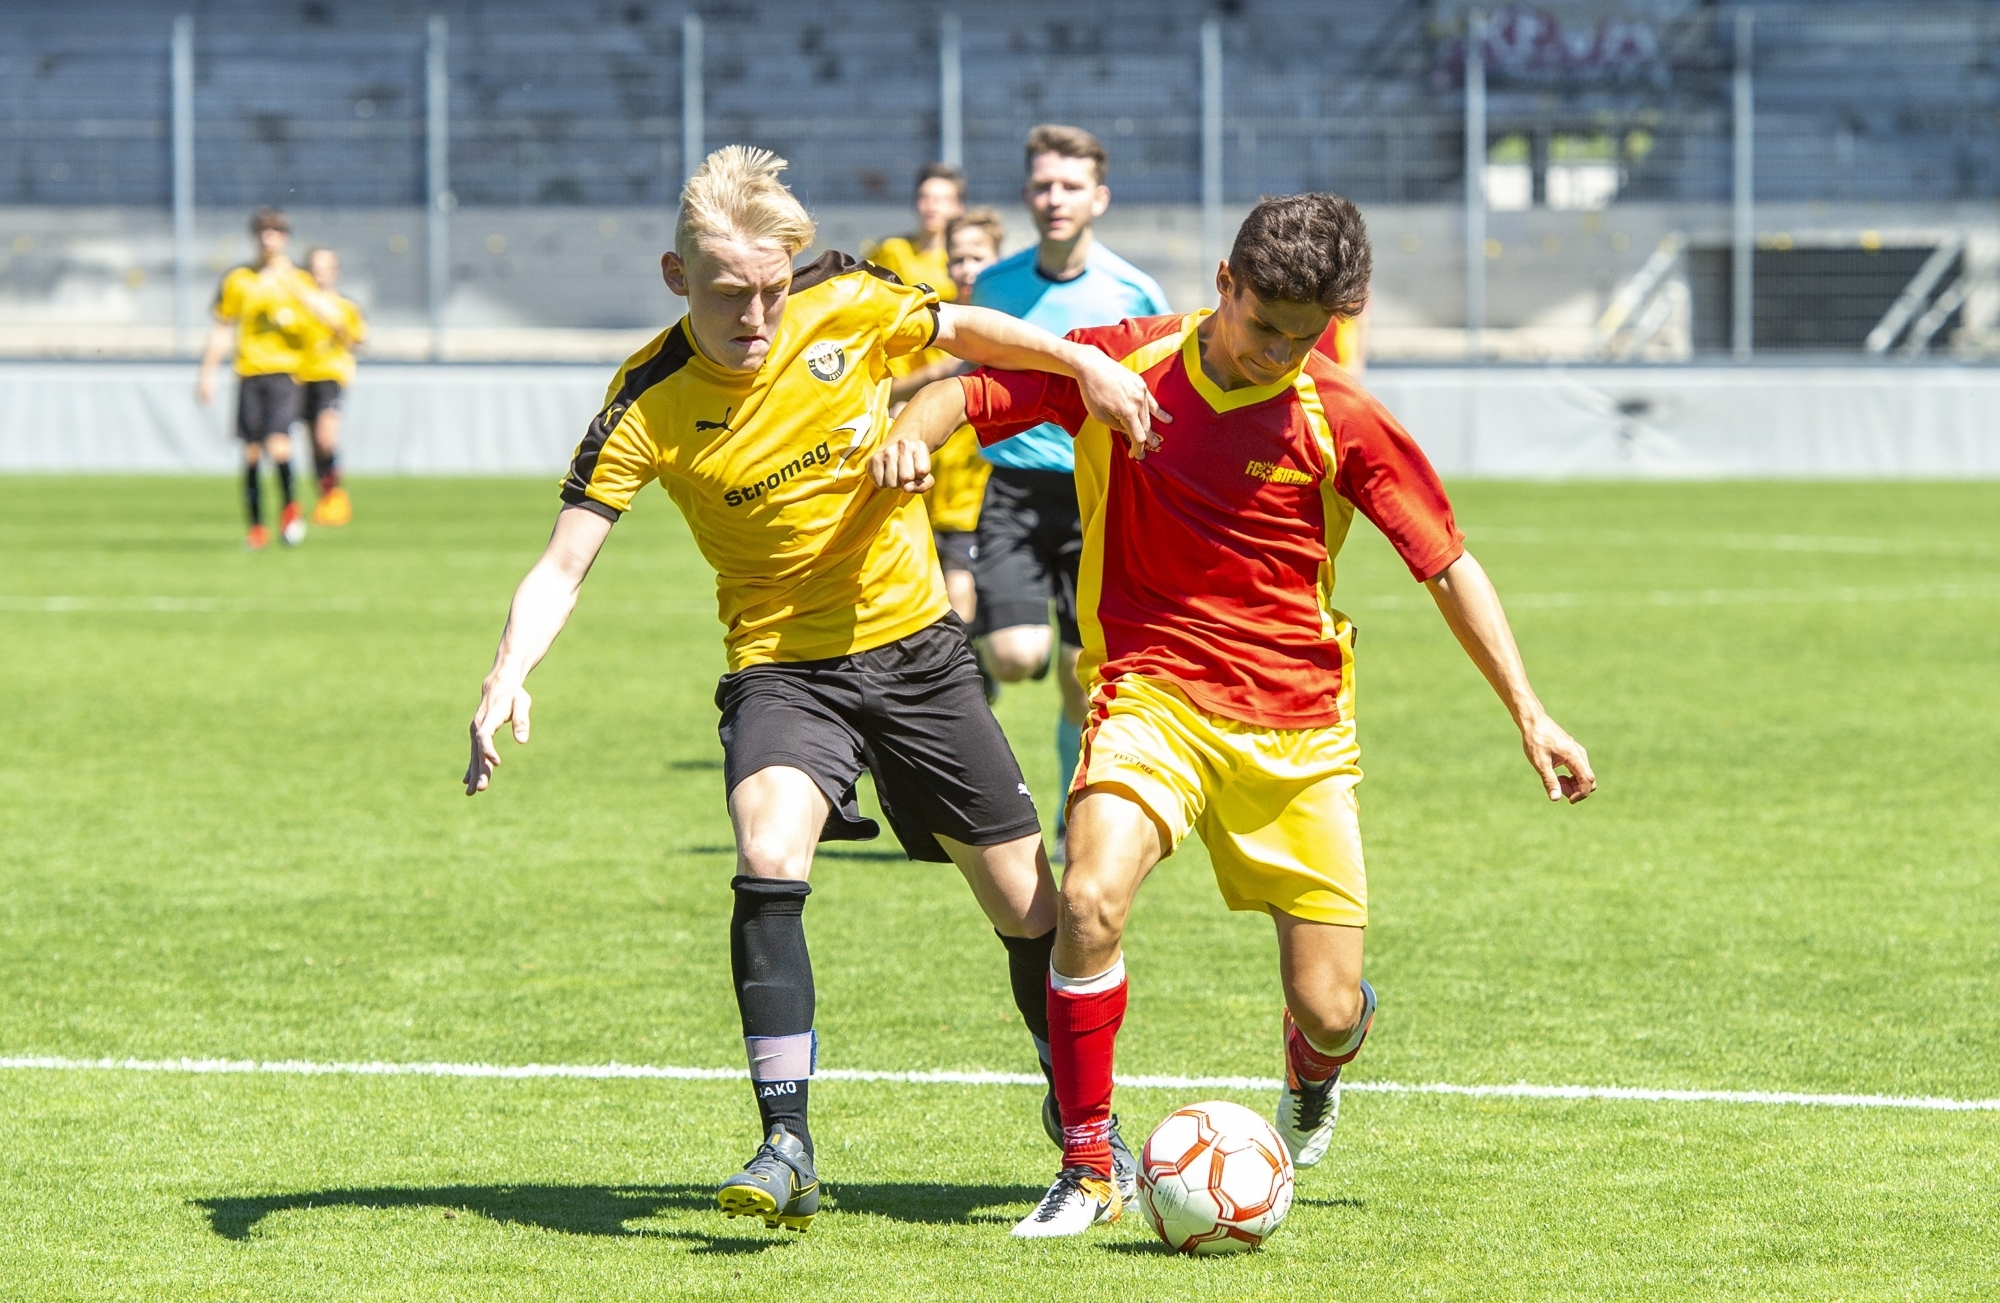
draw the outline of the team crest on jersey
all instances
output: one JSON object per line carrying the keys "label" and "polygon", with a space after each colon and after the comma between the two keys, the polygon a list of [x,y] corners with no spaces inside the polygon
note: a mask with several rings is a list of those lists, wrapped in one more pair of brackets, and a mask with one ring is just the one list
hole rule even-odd
{"label": "team crest on jersey", "polygon": [[808,370],[816,379],[830,383],[837,381],[845,374],[847,364],[843,347],[838,344],[827,341],[816,342],[805,354],[804,359]]}

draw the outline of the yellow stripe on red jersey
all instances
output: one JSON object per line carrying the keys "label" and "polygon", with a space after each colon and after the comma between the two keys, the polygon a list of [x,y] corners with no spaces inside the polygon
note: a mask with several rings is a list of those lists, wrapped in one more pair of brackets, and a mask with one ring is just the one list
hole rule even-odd
{"label": "yellow stripe on red jersey", "polygon": [[1090,683],[1137,674],[1170,681],[1200,710],[1257,726],[1284,729],[1323,727],[1348,717],[1350,692],[1340,635],[1347,621],[1333,606],[1334,562],[1357,507],[1379,527],[1418,579],[1429,579],[1456,559],[1464,546],[1441,483],[1417,445],[1376,400],[1322,354],[1311,352],[1299,371],[1271,385],[1222,392],[1200,368],[1198,329],[1206,311],[1183,317],[1152,317],[1071,332],[1069,338],[1098,348],[1140,374],[1173,422],[1161,427],[1162,446],[1138,462],[1126,455],[1123,437],[1089,416],[1074,380],[1044,373],[981,371],[963,378],[969,420],[987,444],[1049,420],[1076,435],[1077,487],[1085,534],[1077,603],[1084,648],[1080,671]]}
{"label": "yellow stripe on red jersey", "polygon": [[621,366],[563,481],[562,499],[616,519],[647,482],[657,479],[685,515],[699,549],[716,571],[718,607],[731,671],[760,663],[822,659],[876,648],[934,623],[949,610],[924,505],[918,497],[874,487],[865,464],[888,432],[889,360],[928,347],[938,331],[937,295],[838,252],[796,271],[783,317],[766,362],[754,373],[731,372],[702,355],[685,317]]}

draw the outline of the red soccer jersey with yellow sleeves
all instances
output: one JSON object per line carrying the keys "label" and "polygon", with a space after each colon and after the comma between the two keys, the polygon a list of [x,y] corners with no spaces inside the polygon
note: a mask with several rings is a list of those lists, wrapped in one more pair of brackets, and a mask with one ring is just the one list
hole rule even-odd
{"label": "red soccer jersey with yellow sleeves", "polygon": [[1168,681],[1202,711],[1262,727],[1294,730],[1340,723],[1351,664],[1345,617],[1332,604],[1337,556],[1357,508],[1381,530],[1419,581],[1434,577],[1461,554],[1464,544],[1439,477],[1414,441],[1364,388],[1316,350],[1294,374],[1272,385],[1223,392],[1201,371],[1197,329],[1206,311],[1076,330],[1068,338],[1097,348],[1141,375],[1172,422],[1158,427],[1163,445],[1140,462],[1126,454],[1124,438],[1088,415],[1075,380],[1046,373],[984,370],[962,378],[969,420],[985,444],[1048,421],[1075,435],[1077,491],[1085,528],[1078,596],[1085,682],[1111,682],[1129,673]]}

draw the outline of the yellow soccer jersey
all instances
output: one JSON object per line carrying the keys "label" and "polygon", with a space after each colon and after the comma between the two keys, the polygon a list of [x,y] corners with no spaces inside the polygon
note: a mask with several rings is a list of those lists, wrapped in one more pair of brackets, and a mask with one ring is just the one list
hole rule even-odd
{"label": "yellow soccer jersey", "polygon": [[978,436],[970,426],[963,426],[932,454],[931,466],[935,484],[924,496],[934,529],[969,533],[976,530],[992,465],[979,455]]}
{"label": "yellow soccer jersey", "polygon": [[[866,259],[893,273],[907,286],[927,285],[935,289],[942,301],[951,302],[956,300],[956,286],[950,278],[947,253],[942,249],[928,253],[921,250],[911,238],[898,236],[886,239],[865,253]],[[943,350],[925,349],[892,362],[890,374],[900,376],[950,358]]]}
{"label": "yellow soccer jersey", "polygon": [[353,301],[335,292],[323,290],[319,294],[337,310],[339,324],[338,329],[326,323],[311,311],[306,312],[306,342],[301,362],[294,374],[298,382],[335,381],[344,386],[352,384],[355,368],[353,347],[366,339],[367,327],[361,310]]}
{"label": "yellow soccer jersey", "polygon": [[765,364],[753,374],[728,371],[702,355],[685,318],[639,351],[619,370],[562,483],[562,500],[616,519],[648,481],[657,479],[681,509],[699,547],[717,574],[717,596],[731,671],[761,663],[822,659],[876,648],[933,624],[949,610],[925,509],[918,498],[873,486],[865,464],[888,434],[889,360],[926,348],[938,332],[937,294],[904,284],[842,253],[829,253],[796,272],[782,322]]}
{"label": "yellow soccer jersey", "polygon": [[312,317],[297,297],[302,288],[315,287],[307,274],[294,266],[271,274],[248,266],[234,269],[223,279],[213,308],[218,320],[237,324],[236,373],[243,376],[294,372],[300,365]]}

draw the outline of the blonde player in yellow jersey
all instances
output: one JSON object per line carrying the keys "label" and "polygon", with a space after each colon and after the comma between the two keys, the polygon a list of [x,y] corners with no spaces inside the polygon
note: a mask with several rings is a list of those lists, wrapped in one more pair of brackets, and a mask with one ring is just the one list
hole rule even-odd
{"label": "blonde player in yellow jersey", "polygon": [[333,250],[319,246],[307,252],[307,268],[320,293],[322,309],[331,319],[314,318],[301,365],[295,376],[301,390],[301,415],[312,440],[318,495],[310,519],[315,525],[342,526],[352,521],[351,500],[341,481],[338,463],[342,398],[355,373],[354,349],[367,339],[366,323],[359,306],[336,290],[341,264]]}
{"label": "blonde player in yellow jersey", "polygon": [[985,705],[965,628],[949,609],[921,503],[873,484],[865,465],[888,431],[889,360],[934,345],[972,362],[1073,375],[1090,408],[1145,449],[1155,408],[1140,378],[1105,357],[1000,314],[939,303],[937,294],[835,252],[797,269],[791,260],[813,242],[815,224],[777,176],[786,164],[767,151],[731,145],[710,155],[683,189],[674,248],[662,257],[663,278],[689,311],[618,370],[561,486],[562,507],[545,553],[520,585],[472,723],[466,793],[484,791],[500,758],[493,739],[503,725],[528,742],[530,699],[523,682],[563,627],[596,554],[641,487],[656,479],[681,510],[716,577],[729,666],[716,693],[737,856],[731,936],[732,971],[764,1144],[717,1192],[722,1210],[803,1231],[819,1206],[806,1097],[817,1053],[814,983],[801,919],[816,842],[875,836],[856,804],[855,781],[866,767],[895,836],[913,859],[956,863],[1007,948],[1016,1004],[1039,1043],[1047,1043],[1043,982],[1054,940],[1055,892],[1032,801],[1003,735]]}
{"label": "blonde player in yellow jersey", "polygon": [[310,278],[289,259],[290,221],[283,212],[266,206],[251,216],[250,229],[260,251],[257,265],[233,269],[221,282],[214,307],[215,320],[201,359],[196,392],[197,402],[205,408],[213,400],[217,368],[233,347],[238,381],[237,434],[244,451],[244,497],[249,526],[243,545],[252,551],[267,547],[270,535],[262,522],[259,482],[259,461],[268,456],[282,493],[281,536],[288,546],[304,540],[306,525],[294,496],[291,472],[290,427],[299,414],[299,390],[294,374],[300,365],[307,338],[322,309]]}

